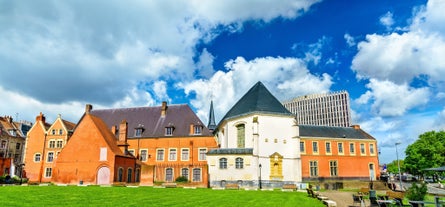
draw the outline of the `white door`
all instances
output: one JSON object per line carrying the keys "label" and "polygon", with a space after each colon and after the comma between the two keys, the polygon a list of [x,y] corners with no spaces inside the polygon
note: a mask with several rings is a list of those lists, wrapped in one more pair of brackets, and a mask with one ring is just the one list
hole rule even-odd
{"label": "white door", "polygon": [[97,177],[97,184],[99,185],[103,185],[110,184],[110,169],[107,167],[102,167],[98,170]]}

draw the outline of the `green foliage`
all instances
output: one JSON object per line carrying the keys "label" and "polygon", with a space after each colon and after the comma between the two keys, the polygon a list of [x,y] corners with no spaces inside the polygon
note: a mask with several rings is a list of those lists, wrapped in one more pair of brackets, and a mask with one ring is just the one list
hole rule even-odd
{"label": "green foliage", "polygon": [[406,197],[410,200],[417,201],[422,201],[424,200],[427,193],[427,185],[424,183],[423,183],[419,186],[418,184],[414,183],[412,183],[412,186],[408,189],[406,193]]}
{"label": "green foliage", "polygon": [[[393,162],[387,164],[387,171],[394,174],[398,174],[399,170],[398,172],[398,164],[397,160],[396,160],[392,161]],[[399,160],[400,166],[400,170],[401,172],[405,172],[405,169],[404,160]]]}
{"label": "green foliage", "polygon": [[182,183],[188,182],[188,179],[184,176],[180,176],[176,178],[175,182]]}
{"label": "green foliage", "polygon": [[77,206],[81,207],[88,206],[150,206],[154,207],[161,206],[185,206],[183,207],[208,206],[216,207],[223,206],[240,206],[253,207],[273,206],[288,207],[299,206],[324,207],[323,203],[317,199],[308,197],[306,192],[296,192],[292,193],[277,191],[255,191],[233,190],[222,190],[200,189],[166,188],[140,187],[136,188],[118,187],[102,187],[90,186],[86,187],[70,186],[5,186],[0,188],[0,195],[2,195],[1,206],[15,207],[16,206],[24,207],[45,206]]}
{"label": "green foliage", "polygon": [[420,135],[418,139],[412,144],[408,146],[405,152],[406,153],[405,164],[406,170],[412,174],[417,175],[421,175],[423,169],[427,168],[445,166],[445,131],[441,131],[437,132],[431,131]]}

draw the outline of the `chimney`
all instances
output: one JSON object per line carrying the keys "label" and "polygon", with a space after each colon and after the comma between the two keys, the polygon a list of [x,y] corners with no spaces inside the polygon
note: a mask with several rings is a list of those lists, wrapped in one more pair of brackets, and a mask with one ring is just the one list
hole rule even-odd
{"label": "chimney", "polygon": [[127,141],[128,124],[125,119],[123,120],[122,121],[119,126],[119,142],[126,143]]}
{"label": "chimney", "polygon": [[36,122],[40,121],[44,123],[45,123],[46,120],[44,119],[46,119],[44,115],[43,115],[41,111],[40,113],[36,118]]}
{"label": "chimney", "polygon": [[161,116],[165,116],[166,115],[167,107],[168,109],[167,103],[168,102],[164,101],[162,103],[161,112]]}
{"label": "chimney", "polygon": [[112,134],[116,136],[116,134],[118,130],[117,126],[115,125],[113,125],[111,129],[111,132],[114,133]]}
{"label": "chimney", "polygon": [[190,124],[190,129],[189,134],[192,135],[194,134],[194,125],[192,124]]}
{"label": "chimney", "polygon": [[357,130],[360,129],[360,125],[352,125],[352,129],[353,128]]}
{"label": "chimney", "polygon": [[90,104],[86,104],[85,111],[86,114],[89,114],[93,108],[94,107]]}

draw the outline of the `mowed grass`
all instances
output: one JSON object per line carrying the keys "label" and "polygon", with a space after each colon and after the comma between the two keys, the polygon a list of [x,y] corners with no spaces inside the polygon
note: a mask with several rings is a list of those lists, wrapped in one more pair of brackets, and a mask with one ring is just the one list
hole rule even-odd
{"label": "mowed grass", "polygon": [[323,207],[322,202],[316,199],[308,197],[307,193],[299,192],[263,191],[227,190],[197,189],[169,188],[163,188],[141,187],[136,188],[122,187],[106,187],[90,186],[86,187],[74,186],[0,186],[0,206],[34,206],[80,206],[84,207],[89,206],[194,206],[209,206],[213,207],[224,206],[241,206],[245,207],[252,206],[271,207],[275,206],[284,207],[288,206],[315,207]]}

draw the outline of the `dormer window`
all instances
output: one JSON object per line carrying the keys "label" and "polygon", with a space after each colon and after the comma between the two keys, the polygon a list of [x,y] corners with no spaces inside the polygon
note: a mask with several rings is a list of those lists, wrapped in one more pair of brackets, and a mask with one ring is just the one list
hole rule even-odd
{"label": "dormer window", "polygon": [[9,132],[11,136],[16,136],[16,131],[14,129],[10,129]]}
{"label": "dormer window", "polygon": [[194,128],[194,135],[201,135],[202,133],[202,126],[200,125],[195,125]]}
{"label": "dormer window", "polygon": [[141,137],[144,130],[143,125],[139,125],[136,129],[135,127],[135,137]]}
{"label": "dormer window", "polygon": [[173,134],[174,127],[170,126],[171,127],[166,127],[165,130],[165,135],[168,136],[172,136]]}

